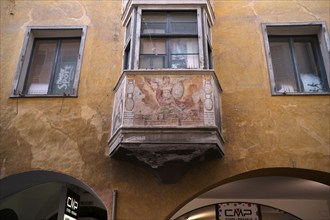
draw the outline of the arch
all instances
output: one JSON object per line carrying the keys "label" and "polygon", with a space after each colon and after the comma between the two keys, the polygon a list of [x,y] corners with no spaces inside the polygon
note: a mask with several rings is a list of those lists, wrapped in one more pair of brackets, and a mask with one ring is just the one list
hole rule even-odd
{"label": "arch", "polygon": [[30,171],[12,175],[4,178],[0,180],[1,188],[1,192],[0,199],[7,197],[15,193],[36,185],[52,182],[57,182],[68,183],[79,187],[85,190],[97,198],[102,202],[96,193],[87,185],[81,181],[75,178],[68,175],[56,172],[51,171],[39,170],[34,171]]}
{"label": "arch", "polygon": [[[10,175],[0,180],[0,201],[4,203],[5,205],[0,206],[0,210],[2,209],[11,208],[13,201],[23,200],[20,198],[30,198],[35,200],[40,198],[40,204],[36,205],[35,217],[52,218],[50,217],[57,214],[61,200],[61,196],[66,188],[70,188],[80,194],[80,198],[84,198],[85,202],[81,205],[82,211],[92,207],[92,215],[98,215],[94,213],[97,212],[103,217],[100,219],[106,219],[107,209],[103,202],[91,187],[79,180],[68,175],[51,171],[39,170]],[[50,211],[49,207],[53,208]],[[86,202],[87,201],[93,201],[91,202]]]}
{"label": "arch", "polygon": [[227,184],[233,183],[246,180],[253,180],[253,178],[276,178],[280,178],[278,180],[285,178],[294,178],[304,180],[321,184],[328,186],[330,185],[330,174],[325,172],[313,170],[294,168],[264,168],[250,171],[233,176],[219,181],[201,190],[184,202],[171,213],[166,219],[173,219],[174,216],[179,217],[175,215],[195,199],[208,192],[219,187],[221,187]]}
{"label": "arch", "polygon": [[8,208],[0,210],[0,219],[13,220],[18,220],[18,217],[15,211],[11,209]]}

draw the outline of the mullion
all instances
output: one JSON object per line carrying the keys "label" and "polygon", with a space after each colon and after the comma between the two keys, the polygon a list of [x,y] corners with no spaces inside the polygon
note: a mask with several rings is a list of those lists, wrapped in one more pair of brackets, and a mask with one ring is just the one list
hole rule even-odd
{"label": "mullion", "polygon": [[165,43],[166,54],[165,59],[165,68],[170,68],[171,64],[170,53],[170,38],[166,38]]}
{"label": "mullion", "polygon": [[165,33],[170,34],[171,32],[171,28],[172,28],[170,24],[171,17],[170,12],[167,12],[166,17],[166,29]]}
{"label": "mullion", "polygon": [[59,61],[58,59],[61,49],[62,39],[58,39],[57,41],[56,50],[53,62],[53,65],[51,73],[51,77],[49,83],[48,90],[48,94],[51,94],[53,89],[53,84],[56,73],[57,69],[58,71],[58,66],[57,66]]}
{"label": "mullion", "polygon": [[294,69],[295,77],[297,83],[297,87],[299,92],[303,92],[303,84],[301,80],[298,68],[298,64],[295,50],[294,46],[294,42],[293,37],[289,37],[289,46]]}

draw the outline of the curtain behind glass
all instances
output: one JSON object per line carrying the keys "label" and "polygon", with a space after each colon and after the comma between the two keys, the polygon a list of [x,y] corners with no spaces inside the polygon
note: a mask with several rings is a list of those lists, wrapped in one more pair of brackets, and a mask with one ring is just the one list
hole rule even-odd
{"label": "curtain behind glass", "polygon": [[273,68],[276,87],[275,90],[278,92],[297,92],[297,89],[294,69],[292,61],[290,49],[289,42],[270,42],[271,57],[272,61]]}
{"label": "curtain behind glass", "polygon": [[323,87],[321,83],[321,78],[319,70],[315,61],[316,60],[314,52],[312,47],[312,43],[307,41],[308,42],[295,42],[294,45],[295,52],[297,61],[297,65],[298,73],[300,77],[303,84],[303,88],[304,92],[316,92],[323,91]]}
{"label": "curtain behind glass", "polygon": [[27,87],[27,94],[47,94],[50,81],[55,58],[57,41],[55,40],[36,40],[32,58],[31,65],[29,71]]}

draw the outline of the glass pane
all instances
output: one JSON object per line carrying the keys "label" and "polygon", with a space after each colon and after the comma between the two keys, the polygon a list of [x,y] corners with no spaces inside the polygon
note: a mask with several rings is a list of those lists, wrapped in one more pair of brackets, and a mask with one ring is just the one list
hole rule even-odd
{"label": "glass pane", "polygon": [[275,82],[275,91],[278,92],[296,92],[297,88],[295,76],[294,69],[291,56],[289,42],[270,42],[270,46],[272,63],[273,67]]}
{"label": "glass pane", "polygon": [[126,37],[125,35],[126,42],[127,42],[131,35],[131,21],[129,21],[128,25],[127,23],[126,32]]}
{"label": "glass pane", "polygon": [[141,48],[140,53],[143,54],[156,54],[154,55],[161,54],[166,54],[166,43],[165,39],[153,38],[142,38],[141,41]]}
{"label": "glass pane", "polygon": [[56,70],[53,84],[52,89],[52,94],[56,94],[63,95],[64,93],[69,94],[72,92],[72,89],[77,63],[79,53],[80,43],[80,39],[64,39],[66,40],[61,40],[60,52],[58,57]]}
{"label": "glass pane", "polygon": [[188,69],[195,69],[199,68],[199,56],[197,55],[172,55],[171,58],[171,68]]}
{"label": "glass pane", "polygon": [[142,34],[161,34],[166,32],[166,23],[148,23],[146,22],[141,24],[143,25],[141,26],[142,30]]}
{"label": "glass pane", "polygon": [[130,58],[130,53],[131,55],[130,50],[130,43],[129,43],[126,48],[125,50],[124,59],[124,69],[129,69],[130,61],[131,63]]}
{"label": "glass pane", "polygon": [[175,23],[171,23],[171,33],[191,34],[197,34],[198,30],[197,29],[197,22],[195,23],[181,22],[177,22]]}
{"label": "glass pane", "polygon": [[183,54],[194,53],[198,53],[198,42],[196,38],[174,38],[170,40],[170,48],[171,54]]}
{"label": "glass pane", "polygon": [[173,12],[169,15],[171,15],[171,33],[180,33],[193,34],[197,34],[198,30],[197,29],[197,17],[196,12]]}
{"label": "glass pane", "polygon": [[323,91],[323,86],[322,86],[320,74],[318,70],[311,42],[294,42],[294,47],[296,55],[298,72],[300,76],[304,89],[303,87],[304,92],[318,92]]}
{"label": "glass pane", "polygon": [[29,73],[27,87],[27,94],[48,94],[48,88],[51,77],[55,55],[56,49],[56,40],[36,40],[30,68]]}
{"label": "glass pane", "polygon": [[174,22],[197,22],[197,16],[196,12],[172,12],[171,15],[171,21]]}
{"label": "glass pane", "polygon": [[143,12],[142,20],[141,25],[141,30],[142,34],[153,34],[166,33],[166,23],[167,17],[165,12]]}
{"label": "glass pane", "polygon": [[139,68],[144,69],[158,69],[165,68],[165,56],[163,55],[140,55],[140,64]]}
{"label": "glass pane", "polygon": [[209,67],[208,65],[209,69],[212,69],[213,67],[213,59],[212,61],[213,58],[212,49],[210,45],[208,43],[208,57]]}
{"label": "glass pane", "polygon": [[148,12],[144,11],[142,17],[142,22],[166,22],[166,18],[167,18],[166,12]]}
{"label": "glass pane", "polygon": [[211,35],[212,37],[211,33],[211,29],[210,24],[208,21],[206,27],[207,28],[206,32],[208,36],[208,38],[211,42]]}

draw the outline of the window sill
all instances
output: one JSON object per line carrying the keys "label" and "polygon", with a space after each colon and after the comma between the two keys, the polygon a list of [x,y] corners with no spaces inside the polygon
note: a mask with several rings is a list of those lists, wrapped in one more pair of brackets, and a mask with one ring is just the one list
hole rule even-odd
{"label": "window sill", "polygon": [[329,96],[330,94],[330,92],[309,92],[311,93],[305,92],[272,92],[272,96]]}
{"label": "window sill", "polygon": [[200,72],[205,71],[205,72],[209,71],[213,71],[214,73],[214,69],[210,69],[194,68],[154,68],[142,69],[144,68],[140,68],[138,69],[124,69],[123,72],[134,72],[132,71],[139,72],[144,72],[148,71],[153,72],[151,71],[168,72],[180,72],[191,71]]}
{"label": "window sill", "polygon": [[13,95],[13,94],[9,97],[12,98],[76,98],[79,96],[77,95]]}

